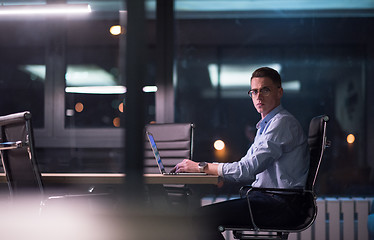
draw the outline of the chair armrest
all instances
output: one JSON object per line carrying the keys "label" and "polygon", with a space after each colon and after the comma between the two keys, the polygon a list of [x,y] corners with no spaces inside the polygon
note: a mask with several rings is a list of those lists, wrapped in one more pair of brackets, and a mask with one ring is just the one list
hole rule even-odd
{"label": "chair armrest", "polygon": [[243,198],[246,194],[248,190],[253,188],[252,186],[248,185],[244,186],[242,186],[239,191],[240,197],[241,198]]}
{"label": "chair armrest", "polygon": [[298,194],[304,193],[308,193],[308,192],[312,193],[312,191],[307,190],[303,189],[299,189],[281,188],[261,188],[249,186],[243,186],[239,191],[241,197],[243,197],[249,193],[247,192],[253,191],[257,191],[271,193],[279,194],[286,193],[300,193]]}
{"label": "chair armrest", "polygon": [[27,142],[17,141],[15,142],[6,142],[0,143],[0,150],[6,150],[20,148],[25,147],[23,146],[28,146],[28,143]]}

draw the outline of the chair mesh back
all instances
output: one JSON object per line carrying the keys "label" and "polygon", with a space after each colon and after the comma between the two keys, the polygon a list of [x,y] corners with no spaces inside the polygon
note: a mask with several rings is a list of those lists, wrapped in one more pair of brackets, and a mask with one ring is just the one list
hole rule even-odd
{"label": "chair mesh back", "polygon": [[[145,127],[145,131],[151,132],[154,138],[166,171],[168,171],[172,168],[178,163],[184,159],[191,159],[192,157],[193,149],[192,145],[193,141],[193,124],[189,123],[172,123],[168,124],[150,124]],[[145,151],[144,158],[145,156],[144,168],[145,166],[144,173],[160,173],[149,143],[146,137],[145,147]]]}
{"label": "chair mesh back", "polygon": [[0,143],[21,141],[29,144],[27,146],[19,148],[2,150],[1,154],[4,170],[7,176],[8,185],[11,193],[13,195],[28,193],[38,194],[43,192],[40,173],[38,169],[34,155],[31,122],[30,123],[31,115],[29,112],[8,115],[0,118],[0,126],[1,130]]}
{"label": "chair mesh back", "polygon": [[311,120],[309,128],[309,132],[308,141],[310,153],[310,165],[309,172],[306,185],[306,190],[314,190],[314,186],[315,182],[323,155],[326,144],[326,125],[329,118],[325,114],[321,116],[315,117]]}

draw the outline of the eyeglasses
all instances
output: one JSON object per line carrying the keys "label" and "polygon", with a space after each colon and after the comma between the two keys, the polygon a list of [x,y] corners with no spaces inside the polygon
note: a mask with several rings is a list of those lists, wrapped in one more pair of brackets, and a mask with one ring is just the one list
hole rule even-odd
{"label": "eyeglasses", "polygon": [[264,87],[260,89],[258,90],[259,89],[255,89],[248,91],[248,94],[251,98],[256,96],[260,93],[264,96],[269,96],[271,91],[269,87]]}

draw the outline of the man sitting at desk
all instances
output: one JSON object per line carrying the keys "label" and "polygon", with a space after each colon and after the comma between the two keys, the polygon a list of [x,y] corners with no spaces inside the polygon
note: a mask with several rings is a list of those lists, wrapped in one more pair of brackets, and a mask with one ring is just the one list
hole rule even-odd
{"label": "man sitting at desk", "polygon": [[[309,166],[309,156],[307,139],[298,121],[286,110],[281,106],[281,100],[283,93],[280,74],[275,70],[267,67],[262,67],[253,72],[251,79],[251,89],[248,93],[252,99],[254,106],[261,116],[261,120],[256,124],[257,132],[254,142],[248,150],[246,155],[237,162],[229,163],[199,163],[186,159],[179,163],[173,168],[172,172],[204,172],[208,174],[221,176],[224,180],[239,182],[256,187],[277,188],[303,188],[306,182]],[[200,225],[202,229],[199,233],[201,239],[224,239],[222,235],[218,230],[218,225],[229,226],[251,225],[250,220],[247,200],[243,198],[223,202],[202,207],[199,211],[202,221]],[[258,224],[264,223],[265,219],[261,216],[266,216],[266,224],[270,226],[274,224],[296,221],[299,217],[302,200],[296,195],[282,196],[257,192],[252,192],[250,196],[253,213]]]}

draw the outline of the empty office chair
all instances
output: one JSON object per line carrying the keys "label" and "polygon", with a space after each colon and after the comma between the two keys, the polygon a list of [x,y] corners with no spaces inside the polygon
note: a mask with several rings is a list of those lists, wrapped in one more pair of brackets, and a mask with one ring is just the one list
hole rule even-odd
{"label": "empty office chair", "polygon": [[51,196],[48,197],[44,196],[43,184],[34,151],[34,146],[33,129],[31,123],[31,113],[27,111],[0,117],[0,150],[2,162],[12,200],[16,200],[32,196],[32,199],[37,201],[42,206],[52,201],[64,199],[68,198],[72,199],[107,196],[107,193],[73,195]]}
{"label": "empty office chair", "polygon": [[36,162],[33,145],[33,138],[31,122],[31,116],[30,112],[23,112],[0,117],[0,143],[1,157],[11,197],[21,194],[28,194],[26,193],[39,194],[41,198],[43,194],[43,186],[40,173]]}
{"label": "empty office chair", "polygon": [[[326,138],[326,128],[329,118],[325,114],[321,116],[315,117],[311,120],[309,128],[308,142],[310,151],[310,167],[305,189],[281,189],[255,188],[250,186],[246,186],[241,189],[241,196],[248,198],[248,205],[250,212],[250,218],[253,226],[220,226],[219,231],[232,230],[233,234],[236,239],[288,239],[289,233],[302,231],[310,227],[313,223],[317,215],[316,198],[314,187],[325,148],[330,145]],[[256,218],[252,215],[251,204],[248,194],[252,191],[260,191],[275,194],[282,194],[283,191],[287,194],[293,193],[296,194],[302,194],[305,200],[304,205],[305,209],[304,214],[305,218],[296,224],[284,226],[262,226],[256,223]]]}
{"label": "empty office chair", "polygon": [[[146,132],[150,132],[152,133],[163,161],[166,171],[170,171],[175,165],[184,159],[192,159],[193,149],[193,137],[194,125],[190,123],[168,123],[166,124],[150,124],[146,125],[145,130]],[[146,138],[145,149],[145,164],[145,173],[160,173],[158,168],[153,154],[150,145]]]}
{"label": "empty office chair", "polygon": [[[145,131],[152,133],[156,143],[166,171],[170,171],[175,165],[185,159],[192,159],[193,151],[193,139],[194,125],[191,123],[166,123],[164,124],[149,124],[145,126]],[[184,185],[164,185],[170,204],[176,205],[181,203],[185,204],[188,199],[187,196],[191,193],[189,188]],[[144,173],[160,173],[150,145],[146,137],[145,146],[144,161]]]}

